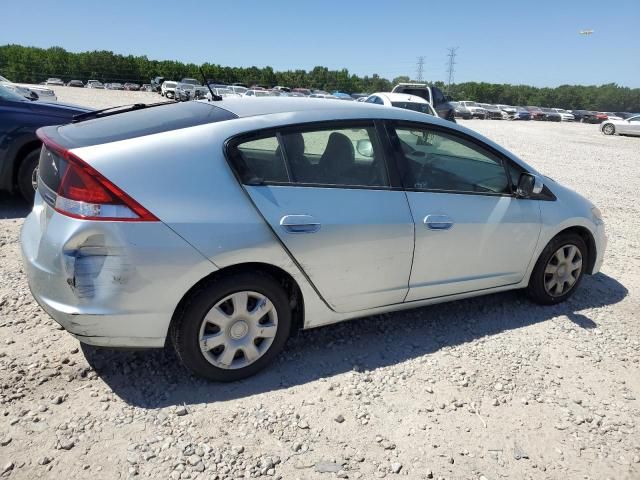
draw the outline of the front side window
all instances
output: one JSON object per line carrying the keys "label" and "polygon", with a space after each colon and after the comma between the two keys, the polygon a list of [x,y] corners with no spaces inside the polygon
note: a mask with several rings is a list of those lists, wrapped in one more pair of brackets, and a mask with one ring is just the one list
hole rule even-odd
{"label": "front side window", "polygon": [[489,151],[464,138],[429,129],[406,127],[397,127],[395,130],[400,146],[405,165],[404,178],[405,186],[410,189],[444,191],[467,193],[481,193],[504,194],[512,193],[501,158]]}
{"label": "front side window", "polygon": [[328,128],[308,130],[287,129],[264,138],[252,140],[238,144],[231,152],[236,168],[245,182],[252,181],[306,185],[323,186],[382,187],[390,186],[382,149],[373,123],[355,128]]}
{"label": "front side window", "polygon": [[631,117],[627,120],[630,122],[640,123],[640,116],[633,116],[635,117]]}

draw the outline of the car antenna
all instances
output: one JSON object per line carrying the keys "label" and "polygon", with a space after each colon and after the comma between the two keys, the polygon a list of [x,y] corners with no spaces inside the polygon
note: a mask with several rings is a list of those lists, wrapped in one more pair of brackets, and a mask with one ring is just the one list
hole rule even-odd
{"label": "car antenna", "polygon": [[202,69],[200,66],[199,70],[203,78],[204,83],[208,88],[210,92],[212,97],[212,101],[222,101],[223,97],[214,93],[210,86]]}

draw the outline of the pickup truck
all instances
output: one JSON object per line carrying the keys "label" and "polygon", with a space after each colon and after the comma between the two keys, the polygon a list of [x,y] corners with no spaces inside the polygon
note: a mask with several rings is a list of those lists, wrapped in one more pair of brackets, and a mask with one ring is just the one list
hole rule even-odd
{"label": "pickup truck", "polygon": [[455,123],[455,108],[450,102],[450,98],[444,95],[442,91],[437,87],[421,83],[400,83],[392,89],[392,93],[403,93],[424,98],[436,111],[441,118],[451,121]]}

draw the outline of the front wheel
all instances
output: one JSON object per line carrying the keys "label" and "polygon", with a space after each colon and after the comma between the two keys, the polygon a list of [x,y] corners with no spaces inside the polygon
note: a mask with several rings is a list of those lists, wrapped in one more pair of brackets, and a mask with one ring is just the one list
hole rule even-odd
{"label": "front wheel", "polygon": [[273,277],[260,272],[235,274],[213,281],[194,293],[172,326],[171,335],[174,347],[182,363],[195,374],[210,380],[226,382],[239,380],[253,375],[271,363],[284,346],[289,336],[291,325],[291,312],[288,297],[282,286]]}
{"label": "front wheel", "polygon": [[613,124],[607,123],[602,128],[602,132],[606,135],[611,135],[615,134],[615,127]]}
{"label": "front wheel", "polygon": [[541,254],[532,273],[526,290],[530,298],[537,303],[548,305],[559,303],[569,298],[575,291],[583,278],[584,268],[587,263],[588,250],[584,241],[579,235],[571,233],[558,235],[550,241]]}

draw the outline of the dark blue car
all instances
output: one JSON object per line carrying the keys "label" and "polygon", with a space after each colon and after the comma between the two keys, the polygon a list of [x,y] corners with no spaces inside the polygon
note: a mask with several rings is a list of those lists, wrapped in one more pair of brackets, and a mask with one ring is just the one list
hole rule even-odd
{"label": "dark blue car", "polygon": [[37,129],[43,126],[63,124],[71,122],[73,116],[90,111],[81,107],[56,103],[46,103],[25,98],[7,87],[0,84],[0,190],[12,192],[18,192],[29,201],[33,200],[35,186],[36,170],[38,164],[41,144],[35,133]]}

